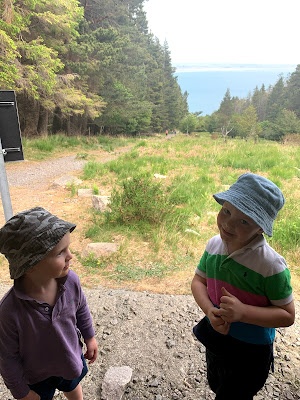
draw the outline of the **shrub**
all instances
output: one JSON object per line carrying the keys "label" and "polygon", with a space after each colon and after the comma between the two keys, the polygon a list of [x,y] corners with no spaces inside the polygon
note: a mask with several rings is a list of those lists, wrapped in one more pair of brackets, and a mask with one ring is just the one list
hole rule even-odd
{"label": "shrub", "polygon": [[122,181],[121,190],[114,188],[112,193],[110,206],[111,206],[112,213],[106,215],[111,220],[112,220],[125,224],[141,221],[147,222],[151,224],[159,224],[170,210],[170,204],[164,193],[160,182],[153,182],[151,178],[143,176],[135,176],[135,177]]}

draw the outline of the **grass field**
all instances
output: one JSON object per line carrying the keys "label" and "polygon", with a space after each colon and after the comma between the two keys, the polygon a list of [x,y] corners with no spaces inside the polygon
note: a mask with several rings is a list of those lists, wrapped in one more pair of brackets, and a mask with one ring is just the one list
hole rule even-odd
{"label": "grass field", "polygon": [[[109,260],[81,260],[95,275],[99,270],[106,279],[121,282],[149,280],[149,283],[180,279],[182,290],[189,290],[190,274],[199,261],[208,239],[217,233],[216,216],[220,206],[212,198],[213,193],[224,190],[230,185],[244,172],[251,172],[263,175],[276,183],[285,194],[286,204],[275,223],[274,236],[269,241],[274,248],[285,257],[292,272],[295,287],[299,288],[300,274],[299,262],[300,258],[300,242],[299,238],[300,224],[300,202],[299,177],[300,153],[298,147],[263,141],[257,144],[236,139],[224,143],[220,140],[212,140],[208,133],[197,136],[178,135],[167,141],[162,137],[150,138],[137,141],[132,150],[116,160],[103,164],[92,161],[86,165],[82,177],[86,184],[111,191],[111,213],[93,213],[93,224],[86,228],[86,236],[92,241],[118,241],[121,245],[120,253]],[[155,178],[155,173],[165,177]]]}
{"label": "grass field", "polygon": [[[82,187],[92,187],[95,193],[109,192],[111,196],[111,212],[99,213],[90,209],[88,217],[89,221],[85,228],[85,237],[92,242],[116,242],[120,244],[120,250],[110,258],[96,259],[92,255],[86,259],[80,260],[86,270],[86,274],[94,276],[96,283],[99,276],[107,282],[119,285],[128,285],[137,289],[155,288],[159,291],[178,293],[189,293],[191,277],[209,238],[218,233],[216,225],[216,216],[220,207],[212,198],[212,194],[227,189],[243,172],[251,172],[263,175],[277,184],[285,194],[286,202],[275,223],[273,239],[267,239],[274,248],[285,257],[292,273],[294,289],[300,294],[300,241],[299,237],[300,225],[300,153],[299,146],[281,144],[267,141],[253,142],[234,139],[224,143],[221,139],[213,140],[208,133],[188,136],[180,134],[168,139],[163,136],[140,138],[114,138],[110,137],[68,138],[60,135],[47,138],[23,141],[24,149],[27,159],[38,159],[58,156],[62,150],[74,151],[80,157],[88,160],[81,177],[83,181]],[[130,144],[132,149],[117,159],[104,164],[96,161],[91,154],[100,148],[109,151]],[[70,187],[70,196],[76,195],[76,187]]]}
{"label": "grass field", "polygon": [[91,151],[102,150],[109,152],[113,151],[118,148],[137,141],[133,138],[114,138],[107,136],[71,136],[69,137],[62,134],[57,135],[52,135],[45,137],[41,137],[33,139],[23,138],[22,142],[25,158],[29,160],[39,161],[56,157],[68,151],[75,153],[76,151],[79,158],[86,158]]}

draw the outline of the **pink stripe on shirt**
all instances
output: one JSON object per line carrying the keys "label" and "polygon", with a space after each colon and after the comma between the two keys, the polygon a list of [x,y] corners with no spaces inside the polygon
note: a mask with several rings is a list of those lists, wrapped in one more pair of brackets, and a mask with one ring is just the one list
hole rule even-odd
{"label": "pink stripe on shirt", "polygon": [[250,305],[263,307],[271,305],[267,297],[262,295],[254,294],[247,291],[242,290],[224,281],[218,280],[211,278],[207,278],[207,284],[208,294],[213,304],[219,307],[220,305],[220,299],[223,295],[221,289],[223,287],[229,292],[240,300],[242,303]]}

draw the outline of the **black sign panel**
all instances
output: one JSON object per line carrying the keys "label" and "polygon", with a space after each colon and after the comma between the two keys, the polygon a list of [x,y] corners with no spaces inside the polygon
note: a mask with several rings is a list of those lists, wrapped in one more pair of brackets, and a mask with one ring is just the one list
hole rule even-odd
{"label": "black sign panel", "polygon": [[14,161],[24,160],[22,144],[19,123],[18,113],[16,100],[15,96],[15,92],[11,90],[0,90],[0,139],[1,139],[4,157],[5,162]]}

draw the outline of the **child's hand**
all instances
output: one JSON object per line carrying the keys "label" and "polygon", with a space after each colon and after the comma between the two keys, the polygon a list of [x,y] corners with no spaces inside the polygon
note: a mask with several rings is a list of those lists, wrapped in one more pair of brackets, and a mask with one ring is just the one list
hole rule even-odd
{"label": "child's hand", "polygon": [[31,390],[30,390],[28,394],[24,397],[20,399],[17,400],[40,400],[40,396],[35,392]]}
{"label": "child's hand", "polygon": [[218,317],[217,313],[219,310],[214,307],[212,307],[209,311],[207,315],[212,326],[214,330],[224,335],[227,335],[229,331],[230,327],[230,323],[229,323],[225,321],[219,316]]}
{"label": "child's hand", "polygon": [[229,292],[223,287],[222,288],[222,293],[223,295],[220,300],[220,308],[221,309],[217,310],[217,315],[219,316],[225,321],[230,323],[240,321],[244,315],[245,313],[245,305],[237,298]]}
{"label": "child's hand", "polygon": [[93,338],[87,339],[85,341],[87,348],[87,350],[85,354],[84,353],[84,358],[90,360],[89,363],[90,364],[94,362],[96,360],[98,352],[98,346],[95,337],[91,337]]}

